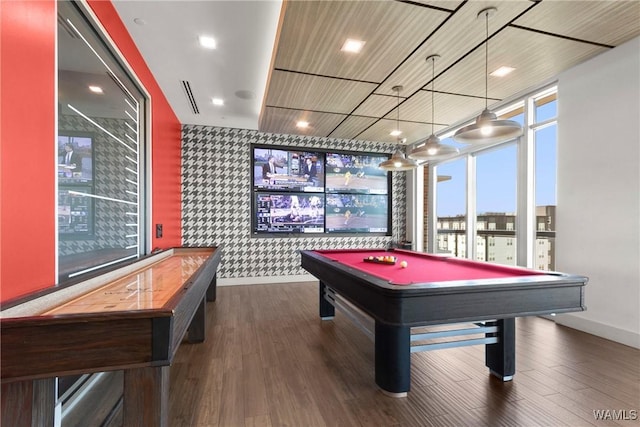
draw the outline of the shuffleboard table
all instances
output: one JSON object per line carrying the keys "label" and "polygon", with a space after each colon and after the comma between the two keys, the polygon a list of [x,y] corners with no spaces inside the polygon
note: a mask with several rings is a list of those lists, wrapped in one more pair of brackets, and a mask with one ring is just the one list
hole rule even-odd
{"label": "shuffleboard table", "polygon": [[0,312],[0,338],[3,346],[0,355],[0,376],[2,383],[2,425],[29,425],[54,426],[55,377],[105,371],[124,370],[123,418],[125,426],[168,426],[169,366],[185,334],[189,342],[202,342],[205,337],[205,303],[216,298],[216,272],[223,252],[220,247],[205,248],[176,248],[148,256],[136,262],[80,283],[29,300]]}
{"label": "shuffleboard table", "polygon": [[[491,373],[504,381],[511,380],[515,372],[515,317],[584,311],[584,288],[588,279],[582,276],[512,267],[397,249],[381,250],[333,250],[301,251],[301,266],[319,280],[319,310],[321,319],[332,319],[336,308],[340,309],[365,330],[375,342],[375,381],[384,392],[395,397],[405,397],[410,388],[410,354],[414,352],[479,344],[485,344],[485,362]],[[417,332],[420,326],[466,323],[470,325],[437,332]],[[373,318],[373,327],[367,327],[367,319]],[[454,336],[454,340],[441,342]]]}

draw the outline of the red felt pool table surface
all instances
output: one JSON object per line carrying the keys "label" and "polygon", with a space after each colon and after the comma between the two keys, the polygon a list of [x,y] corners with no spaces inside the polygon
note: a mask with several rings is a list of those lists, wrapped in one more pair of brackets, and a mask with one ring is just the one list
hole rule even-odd
{"label": "red felt pool table surface", "polygon": [[[422,283],[457,281],[466,281],[484,279],[496,279],[514,277],[538,275],[544,274],[543,272],[457,258],[407,251],[397,249],[393,251],[379,250],[319,250],[315,252],[329,259],[339,262],[344,265],[354,268],[388,281],[395,285],[408,285]],[[385,264],[379,264],[363,261],[369,257],[387,256],[390,255],[395,256],[397,261],[395,265]],[[402,261],[406,261],[408,265],[405,269],[400,266]]]}

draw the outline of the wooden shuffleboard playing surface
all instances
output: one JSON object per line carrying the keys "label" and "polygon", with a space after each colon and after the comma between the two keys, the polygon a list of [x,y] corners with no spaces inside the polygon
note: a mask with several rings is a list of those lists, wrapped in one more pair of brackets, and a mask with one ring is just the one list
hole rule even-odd
{"label": "wooden shuffleboard playing surface", "polygon": [[163,308],[182,286],[205,262],[213,253],[213,249],[203,249],[175,253],[148,266],[79,297],[46,311],[42,315],[53,315],[77,313],[89,313],[115,311],[148,310]]}
{"label": "wooden shuffleboard playing surface", "polygon": [[167,426],[169,379],[168,370],[177,349],[185,336],[190,343],[203,342],[205,335],[206,301],[214,301],[216,297],[216,276],[222,253],[219,247],[203,248],[176,248],[151,255],[132,263],[91,278],[81,283],[27,299],[19,304],[0,311],[0,339],[2,346],[0,357],[0,377],[2,384],[1,425],[8,425],[36,425],[53,426],[55,401],[55,377],[96,372],[123,370],[125,387],[122,402],[123,425],[150,426]]}

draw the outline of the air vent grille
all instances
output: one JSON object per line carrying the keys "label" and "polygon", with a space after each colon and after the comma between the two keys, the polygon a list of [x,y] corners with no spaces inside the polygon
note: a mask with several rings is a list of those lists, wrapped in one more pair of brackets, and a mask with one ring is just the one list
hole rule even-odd
{"label": "air vent grille", "polygon": [[194,115],[195,114],[199,114],[199,109],[196,102],[192,91],[189,82],[184,80],[180,82],[187,98],[189,104]]}

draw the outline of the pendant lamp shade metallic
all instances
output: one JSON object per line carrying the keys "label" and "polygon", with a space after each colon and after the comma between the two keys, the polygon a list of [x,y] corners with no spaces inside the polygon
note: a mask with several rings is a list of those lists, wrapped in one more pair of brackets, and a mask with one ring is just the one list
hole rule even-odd
{"label": "pendant lamp shade metallic", "polygon": [[441,144],[439,138],[434,133],[434,117],[435,113],[434,100],[435,60],[441,56],[436,54],[437,55],[431,55],[426,58],[426,62],[432,61],[432,72],[431,107],[431,134],[427,139],[425,144],[414,149],[409,154],[410,159],[427,161],[441,159],[460,152],[457,148],[447,145]]}
{"label": "pendant lamp shade metallic", "polygon": [[[417,167],[417,163],[413,160],[406,158],[399,146],[398,147],[390,159],[382,162],[377,166],[386,171],[404,171],[413,169]],[[398,103],[397,110],[397,123],[396,132],[399,136],[399,116],[400,94],[401,89],[402,91],[402,86],[394,86],[392,89],[397,92]],[[401,138],[398,136],[398,145],[400,144]]]}
{"label": "pendant lamp shade metallic", "polygon": [[439,138],[433,134],[427,139],[425,144],[416,148],[408,154],[411,159],[424,161],[435,160],[439,160],[459,153],[458,149],[449,145],[441,144]]}
{"label": "pendant lamp shade metallic", "polygon": [[417,165],[414,161],[406,158],[404,154],[399,147],[389,160],[384,161],[379,164],[379,168],[388,171],[405,171],[417,168]]}
{"label": "pendant lamp shade metallic", "polygon": [[517,137],[522,134],[522,128],[519,123],[511,120],[498,120],[496,114],[492,112],[488,109],[488,42],[489,38],[488,27],[488,21],[490,16],[494,15],[498,10],[494,7],[490,7],[480,11],[477,16],[485,18],[486,28],[485,51],[485,108],[480,115],[476,118],[476,122],[460,129],[455,133],[453,137],[456,141],[467,144],[482,143],[495,143],[509,140]]}

